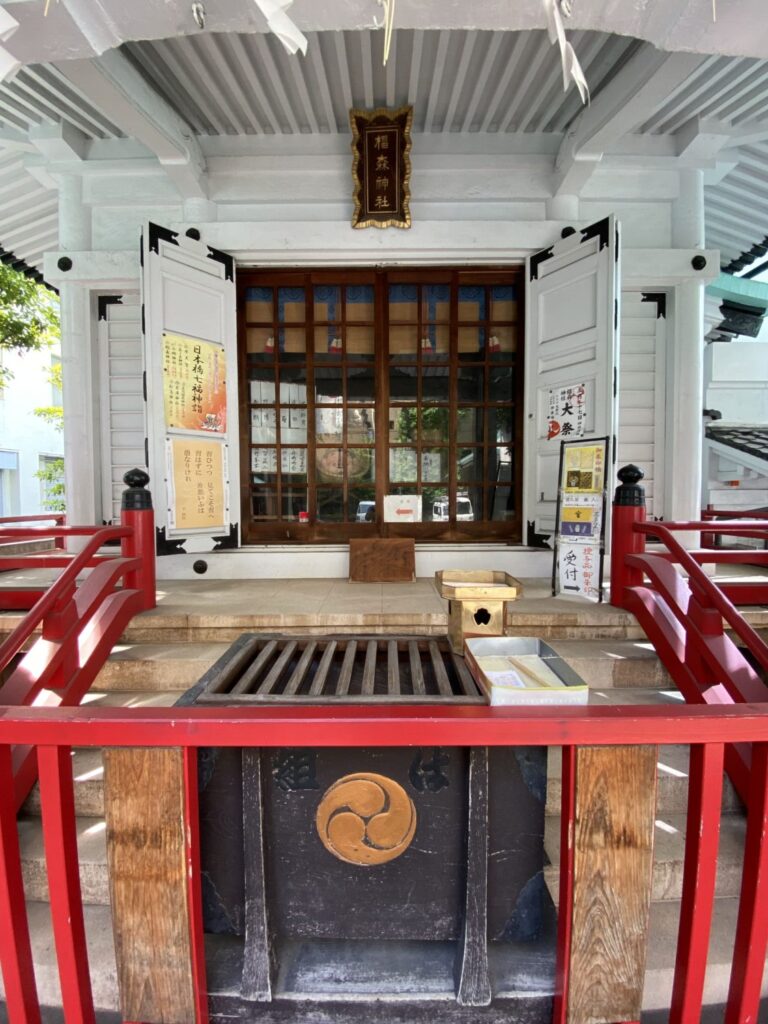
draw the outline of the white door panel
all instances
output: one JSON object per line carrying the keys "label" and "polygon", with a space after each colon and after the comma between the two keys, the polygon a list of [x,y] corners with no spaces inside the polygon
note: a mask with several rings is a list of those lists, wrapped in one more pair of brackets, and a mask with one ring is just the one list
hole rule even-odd
{"label": "white door panel", "polygon": [[[234,263],[232,258],[207,246],[204,242],[151,224],[145,227],[142,241],[143,289],[145,336],[144,341],[150,485],[154,498],[159,554],[175,551],[202,552],[239,545],[239,444]],[[216,402],[205,403],[190,393],[209,387],[211,380],[215,381]],[[165,401],[174,403],[174,413],[168,417]],[[190,371],[190,360],[200,362],[199,378],[196,368]],[[164,367],[164,343],[169,365]]]}
{"label": "white door panel", "polygon": [[[617,424],[617,360],[619,247],[618,226],[611,216],[564,239],[527,261],[526,388],[524,459],[524,515],[529,535],[547,535],[554,532],[560,445],[564,437],[549,426],[550,401],[561,388],[584,388],[585,415],[580,428],[584,437],[615,436]],[[615,444],[611,444],[612,462],[615,457]]]}

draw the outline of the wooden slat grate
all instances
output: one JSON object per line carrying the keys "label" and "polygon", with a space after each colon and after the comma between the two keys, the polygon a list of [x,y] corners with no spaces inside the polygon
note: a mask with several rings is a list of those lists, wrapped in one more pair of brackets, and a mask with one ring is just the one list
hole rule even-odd
{"label": "wooden slat grate", "polygon": [[203,677],[195,704],[227,704],[316,702],[363,703],[412,703],[429,702],[486,704],[486,698],[477,686],[462,658],[455,655],[446,639],[407,637],[278,637],[271,635],[244,635]]}

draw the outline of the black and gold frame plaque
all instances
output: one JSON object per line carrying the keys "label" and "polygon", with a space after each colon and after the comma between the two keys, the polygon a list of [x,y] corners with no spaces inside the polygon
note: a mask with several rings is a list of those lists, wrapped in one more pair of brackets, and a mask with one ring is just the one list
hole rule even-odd
{"label": "black and gold frame plaque", "polygon": [[353,228],[377,227],[382,228],[390,227],[409,228],[411,224],[409,204],[411,167],[409,154],[411,145],[412,107],[408,106],[393,111],[381,108],[372,111],[350,110],[350,121],[352,130],[353,174],[355,208],[352,223]]}

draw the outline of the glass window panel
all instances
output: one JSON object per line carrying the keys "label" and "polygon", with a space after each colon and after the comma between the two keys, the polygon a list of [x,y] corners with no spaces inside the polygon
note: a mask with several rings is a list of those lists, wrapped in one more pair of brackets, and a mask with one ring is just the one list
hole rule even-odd
{"label": "glass window panel", "polygon": [[344,418],[344,410],[340,408],[316,408],[315,413],[315,432],[317,442],[324,443],[343,442]]}
{"label": "glass window panel", "polygon": [[324,367],[315,369],[315,399],[318,404],[340,404],[343,400],[343,373],[340,367]]}
{"label": "glass window panel", "polygon": [[517,288],[513,285],[494,285],[491,289],[491,320],[513,321],[517,319],[518,308],[517,299]]}
{"label": "glass window panel", "polygon": [[278,342],[280,358],[301,356],[303,360],[306,350],[306,331],[302,328],[279,328],[278,333]]}
{"label": "glass window panel", "polygon": [[314,312],[314,318],[315,322],[341,321],[341,286],[332,284],[314,286],[313,290]]}
{"label": "glass window panel", "polygon": [[283,447],[280,454],[281,468],[285,484],[285,477],[290,478],[288,482],[292,484],[297,484],[307,480],[307,448]]}
{"label": "glass window panel", "polygon": [[394,361],[404,361],[416,359],[418,347],[418,325],[391,325],[389,329],[389,349],[390,359]]}
{"label": "glass window panel", "polygon": [[376,397],[374,367],[356,367],[347,369],[347,401],[351,403],[374,402]]}
{"label": "glass window panel", "polygon": [[306,368],[280,367],[280,376],[279,399],[281,405],[307,405],[307,375]]}
{"label": "glass window panel", "polygon": [[277,439],[277,414],[275,408],[266,408],[262,409],[251,409],[251,444],[265,444],[274,443]]}
{"label": "glass window panel", "polygon": [[251,493],[252,517],[256,520],[262,521],[269,520],[274,520],[278,518],[278,512],[277,491],[266,489],[259,489]]}
{"label": "glass window panel", "polygon": [[245,299],[246,307],[246,322],[256,322],[273,321],[274,317],[273,308],[273,289],[268,287],[248,287],[246,291]]}
{"label": "glass window panel", "polygon": [[421,487],[422,503],[422,522],[448,522],[448,501],[447,490],[444,485],[434,486],[428,484]]}
{"label": "glass window panel", "polygon": [[341,484],[344,476],[344,448],[316,448],[316,477],[319,482]]}
{"label": "glass window panel", "polygon": [[[482,367],[459,367],[457,371],[458,389],[458,401],[460,406],[466,403],[483,401],[484,372]],[[506,399],[510,398],[511,394]]]}
{"label": "glass window panel", "polygon": [[427,284],[422,287],[422,322],[433,322],[448,323],[450,316],[450,284]]}
{"label": "glass window panel", "polygon": [[394,402],[416,402],[418,393],[418,372],[417,367],[397,366],[390,369],[390,400]]}
{"label": "glass window panel", "polygon": [[374,285],[346,286],[346,322],[372,321],[375,315],[374,310]]}
{"label": "glass window panel", "polygon": [[482,409],[474,406],[462,406],[457,409],[457,425],[456,438],[460,442],[482,443],[484,439],[483,432]]}
{"label": "glass window panel", "polygon": [[277,470],[277,457],[275,448],[264,448],[260,447],[251,449],[251,470],[253,477],[253,482],[263,482],[269,478],[273,478]]}
{"label": "glass window panel", "polygon": [[275,349],[274,332],[271,327],[259,327],[255,328],[251,327],[246,329],[246,349],[249,354],[255,356],[273,359]]}
{"label": "glass window panel", "polygon": [[342,355],[343,347],[341,326],[336,323],[326,326],[315,327],[314,336],[314,348],[316,359],[337,359]]}
{"label": "glass window panel", "polygon": [[[481,484],[460,489],[457,495],[456,503],[457,507],[457,520],[460,514],[463,518],[459,521],[481,521],[484,517],[484,493]],[[469,501],[469,507],[463,503]],[[466,518],[471,515],[471,519]]]}
{"label": "glass window panel", "polygon": [[448,359],[450,335],[448,325],[442,324],[425,324],[422,330],[421,353],[423,359]]}
{"label": "glass window panel", "polygon": [[375,452],[373,448],[351,448],[347,448],[347,470],[349,484],[366,482],[375,483]]}
{"label": "glass window panel", "polygon": [[253,366],[248,366],[250,403],[255,404],[270,404],[275,402],[275,372],[272,368]]}
{"label": "glass window panel", "polygon": [[279,287],[278,292],[278,322],[283,323],[302,323],[306,320],[305,307],[305,289],[301,287]]}
{"label": "glass window panel", "polygon": [[348,326],[346,330],[346,346],[347,354],[350,359],[374,358],[374,328],[372,324],[367,326]]}
{"label": "glass window panel", "polygon": [[443,367],[431,367],[423,369],[422,380],[422,391],[423,401],[448,402],[450,392],[449,388],[450,374],[449,366]]}
{"label": "glass window panel", "polygon": [[464,285],[459,287],[458,294],[458,321],[483,321],[487,319],[486,298],[486,287],[481,285]]}
{"label": "glass window panel", "polygon": [[488,400],[491,402],[511,402],[513,398],[513,375],[514,371],[512,367],[492,367],[489,372],[489,391]]}
{"label": "glass window panel", "polygon": [[418,309],[418,286],[409,284],[390,284],[389,289],[389,321],[416,321]]}
{"label": "glass window panel", "polygon": [[489,518],[494,521],[509,521],[515,518],[514,497],[514,490],[511,486],[491,487],[488,492],[489,504]]}
{"label": "glass window panel", "polygon": [[494,359],[504,358],[516,350],[516,329],[510,325],[503,325],[495,324],[490,327],[489,332],[489,341],[488,348],[490,357]]}
{"label": "glass window panel", "polygon": [[300,513],[308,510],[308,493],[305,487],[287,487],[283,484],[282,493],[282,518],[286,520],[297,521]]}
{"label": "glass window panel", "polygon": [[308,429],[308,411],[306,407],[290,406],[281,409],[280,418],[280,438],[281,444],[306,444]]}
{"label": "glass window panel", "polygon": [[512,473],[513,455],[512,450],[508,447],[493,447],[488,450],[488,479],[497,482],[510,483],[512,480]]}
{"label": "glass window panel", "polygon": [[389,477],[391,481],[417,482],[417,450],[413,448],[390,448],[389,455]]}
{"label": "glass window panel", "polygon": [[421,478],[423,483],[447,483],[449,474],[449,448],[431,448],[421,450]]}
{"label": "glass window panel", "polygon": [[321,522],[344,522],[343,492],[341,488],[318,487],[316,492],[317,504],[317,520]]}
{"label": "glass window panel", "polygon": [[375,440],[375,430],[374,407],[355,408],[350,406],[347,410],[348,438],[348,444],[373,444]]}
{"label": "glass window panel", "polygon": [[415,441],[417,436],[417,413],[414,407],[391,407],[389,411],[389,437],[390,443],[404,443]]}
{"label": "glass window panel", "polygon": [[459,481],[469,481],[482,480],[485,475],[483,471],[484,465],[484,450],[481,446],[472,448],[458,448],[456,455],[456,461],[457,477]]}
{"label": "glass window panel", "polygon": [[450,411],[448,407],[428,407],[421,410],[421,442],[442,443],[447,444],[450,440]]}
{"label": "glass window panel", "polygon": [[485,327],[479,326],[465,326],[458,326],[458,350],[459,358],[466,361],[478,360],[482,358],[485,346]]}
{"label": "glass window panel", "polygon": [[371,522],[376,520],[375,488],[367,486],[349,487],[348,510],[348,520],[356,522]]}
{"label": "glass window panel", "polygon": [[489,443],[493,444],[510,443],[512,439],[514,426],[514,410],[511,406],[488,408],[488,435]]}

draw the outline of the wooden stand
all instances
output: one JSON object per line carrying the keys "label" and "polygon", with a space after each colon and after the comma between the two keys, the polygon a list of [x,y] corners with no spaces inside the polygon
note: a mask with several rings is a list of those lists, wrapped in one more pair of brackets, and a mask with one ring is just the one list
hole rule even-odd
{"label": "wooden stand", "polygon": [[502,571],[486,570],[444,570],[436,572],[436,585],[442,597],[449,601],[449,616],[448,635],[452,648],[456,653],[463,654],[465,638],[473,636],[504,636],[506,603],[522,595],[522,585],[516,578]]}
{"label": "wooden stand", "polygon": [[413,538],[351,539],[349,543],[350,562],[349,569],[349,582],[413,582],[415,578],[415,546]]}

